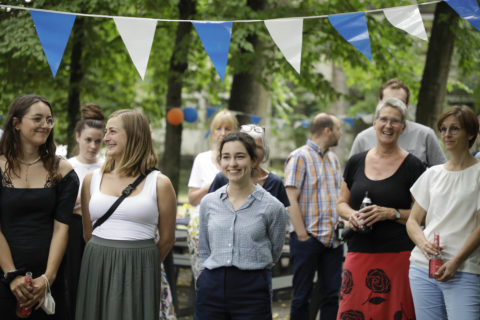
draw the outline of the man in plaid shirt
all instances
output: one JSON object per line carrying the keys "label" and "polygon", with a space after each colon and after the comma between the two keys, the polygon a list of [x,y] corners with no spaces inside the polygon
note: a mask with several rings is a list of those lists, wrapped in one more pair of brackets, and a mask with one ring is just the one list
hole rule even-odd
{"label": "man in plaid shirt", "polygon": [[341,173],[340,166],[337,156],[329,148],[336,146],[341,135],[339,120],[335,116],[324,113],[316,115],[310,126],[311,137],[306,144],[290,154],[285,165],[285,185],[290,203],[289,213],[293,231],[290,238],[290,255],[293,271],[293,296],[290,315],[291,320],[308,320],[309,308],[309,302],[312,291],[314,275],[318,271],[319,288],[321,297],[320,310],[321,319],[336,319],[338,307],[338,294],[341,283],[341,273],[343,257],[343,247],[335,238],[335,226],[338,219],[336,204],[341,182]]}

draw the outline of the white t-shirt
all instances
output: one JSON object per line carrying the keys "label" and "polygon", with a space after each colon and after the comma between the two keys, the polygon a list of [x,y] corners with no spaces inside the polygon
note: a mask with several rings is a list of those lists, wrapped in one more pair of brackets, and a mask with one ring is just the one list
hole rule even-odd
{"label": "white t-shirt", "polygon": [[[211,183],[215,177],[219,170],[216,165],[212,161],[212,151],[210,150],[199,154],[195,157],[188,184],[188,188],[200,188]],[[196,206],[193,213],[193,216],[199,216],[199,206]]]}
{"label": "white t-shirt", "polygon": [[73,157],[68,159],[69,163],[71,164],[77,175],[80,181],[79,192],[81,192],[81,188],[83,183],[84,178],[86,174],[102,166],[104,161],[100,159],[97,163],[89,164],[80,162],[77,158],[78,157]]}
{"label": "white t-shirt", "polygon": [[[427,212],[426,217],[424,234],[428,241],[433,241],[434,232],[440,236],[440,244],[443,248],[442,255],[443,260],[451,260],[459,251],[477,224],[477,212],[480,208],[480,162],[462,171],[450,171],[445,169],[443,164],[429,168],[415,183],[410,190],[417,203]],[[459,266],[458,271],[480,274],[480,246]],[[419,248],[415,247],[411,254],[410,261],[419,266],[428,269],[428,261]]]}
{"label": "white t-shirt", "polygon": [[[140,193],[136,195],[131,195],[125,198],[110,217],[100,226],[95,229],[92,234],[105,239],[116,240],[139,240],[154,239],[156,233],[158,221],[157,190],[156,192],[157,177],[160,171],[156,170],[148,174],[145,179],[145,183]],[[99,168],[93,172],[90,188],[91,196],[89,204],[89,209],[92,225],[96,222],[95,221],[105,214],[118,197],[110,195],[104,194],[100,191],[100,184],[102,179],[102,175]]]}

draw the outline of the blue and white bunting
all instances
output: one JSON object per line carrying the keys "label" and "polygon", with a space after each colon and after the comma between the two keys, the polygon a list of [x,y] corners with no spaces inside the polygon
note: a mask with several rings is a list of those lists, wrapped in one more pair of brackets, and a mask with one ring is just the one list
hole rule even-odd
{"label": "blue and white bunting", "polygon": [[384,9],[384,14],[387,19],[393,26],[402,30],[414,36],[426,41],[428,40],[427,36],[421,15],[419,9],[417,5],[412,5],[410,6],[398,7],[394,8]]}

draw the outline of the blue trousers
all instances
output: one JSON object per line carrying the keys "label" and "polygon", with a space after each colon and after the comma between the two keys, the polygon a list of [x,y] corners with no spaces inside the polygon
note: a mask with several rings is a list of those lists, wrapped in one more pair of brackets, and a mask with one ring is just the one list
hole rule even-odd
{"label": "blue trousers", "polygon": [[319,288],[321,297],[320,306],[320,320],[335,320],[337,315],[338,308],[339,292],[341,284],[341,280],[343,256],[343,245],[336,248],[330,248],[326,247],[316,239],[312,237],[305,241],[299,241],[294,231],[290,236],[290,255],[293,272],[293,297],[291,305],[290,320],[305,320],[309,318],[309,306],[315,272],[318,273]]}
{"label": "blue trousers", "polygon": [[272,320],[272,315],[267,270],[241,270],[235,267],[222,267],[211,270],[205,268],[197,280],[197,298],[195,306],[194,320]]}
{"label": "blue trousers", "polygon": [[409,272],[410,284],[417,319],[422,320],[440,320],[445,319],[458,320],[478,320],[480,317],[480,275],[471,273],[457,271],[453,278],[445,282],[440,282],[434,279],[428,278],[428,270],[417,266],[411,263]]}

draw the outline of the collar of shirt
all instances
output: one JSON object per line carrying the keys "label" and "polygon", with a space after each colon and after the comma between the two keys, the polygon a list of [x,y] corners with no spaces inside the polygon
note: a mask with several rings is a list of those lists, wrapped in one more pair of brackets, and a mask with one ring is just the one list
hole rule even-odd
{"label": "collar of shirt", "polygon": [[323,158],[329,151],[328,147],[323,154],[319,146],[315,144],[312,140],[308,139],[307,142],[307,146],[309,146],[311,148]]}
{"label": "collar of shirt", "polygon": [[[252,193],[249,196],[249,200],[251,196],[252,197],[257,200],[262,200],[264,194],[262,188],[257,183]],[[220,189],[219,196],[221,200],[225,200],[227,197],[227,191],[228,184],[226,185],[221,187]]]}

